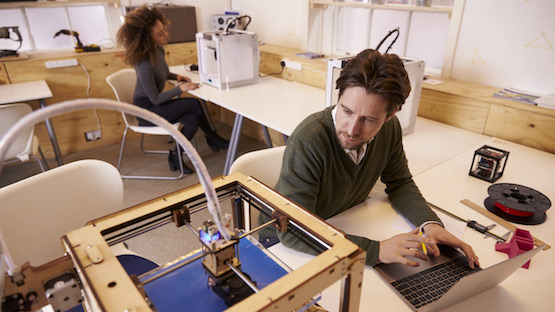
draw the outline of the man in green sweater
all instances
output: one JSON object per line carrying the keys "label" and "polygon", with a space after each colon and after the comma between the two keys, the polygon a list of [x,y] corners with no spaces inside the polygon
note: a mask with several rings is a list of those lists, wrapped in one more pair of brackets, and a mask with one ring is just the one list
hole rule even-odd
{"label": "man in green sweater", "polygon": [[[275,188],[281,194],[324,219],[332,217],[364,201],[379,177],[385,183],[388,196],[394,208],[419,228],[409,233],[401,234],[380,242],[347,234],[349,239],[368,252],[366,263],[372,266],[380,262],[385,263],[397,262],[417,267],[418,262],[410,260],[407,256],[428,260],[422,249],[422,243],[427,244],[427,252],[439,256],[438,243],[459,247],[466,253],[470,268],[480,264],[471,247],[445,230],[436,214],[429,208],[413,180],[408,168],[402,142],[402,130],[395,114],[401,107],[411,90],[408,75],[400,58],[395,55],[383,55],[373,50],[365,50],[349,62],[338,79],[339,98],[337,106],[327,108],[306,118],[295,130],[287,142],[280,177]],[[313,253],[312,249],[288,232],[276,234],[284,245],[297,250]],[[260,233],[261,237],[276,237],[275,230],[267,228]],[[425,236],[418,235],[419,229],[424,232]]]}

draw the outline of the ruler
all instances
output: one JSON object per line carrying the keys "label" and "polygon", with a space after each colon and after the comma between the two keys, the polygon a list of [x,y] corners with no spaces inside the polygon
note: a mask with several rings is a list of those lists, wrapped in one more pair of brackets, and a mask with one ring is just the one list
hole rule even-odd
{"label": "ruler", "polygon": [[[484,208],[467,199],[464,199],[459,202],[469,207],[479,213],[489,218],[493,221],[506,228],[514,233],[517,227],[513,224],[507,221]],[[532,235],[535,246],[540,246],[545,244],[545,248],[542,250],[546,250],[552,247],[536,237]]]}

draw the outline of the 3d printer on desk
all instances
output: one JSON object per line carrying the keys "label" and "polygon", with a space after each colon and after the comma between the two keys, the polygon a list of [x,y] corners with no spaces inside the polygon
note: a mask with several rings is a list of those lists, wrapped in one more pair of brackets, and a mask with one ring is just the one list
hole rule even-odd
{"label": "3d printer on desk", "polygon": [[257,35],[251,32],[235,30],[230,30],[226,32],[222,31],[205,32],[196,34],[197,49],[199,70],[201,82],[223,89],[257,83],[259,71],[259,52]]}

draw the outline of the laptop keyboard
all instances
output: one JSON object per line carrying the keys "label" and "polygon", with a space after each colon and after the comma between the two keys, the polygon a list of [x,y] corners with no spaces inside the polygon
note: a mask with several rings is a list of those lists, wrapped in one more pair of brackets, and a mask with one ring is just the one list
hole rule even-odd
{"label": "laptop keyboard", "polygon": [[392,282],[390,284],[416,308],[422,307],[439,299],[445,293],[459,280],[465,276],[482,269],[478,267],[471,269],[468,265],[465,257],[458,257],[451,260],[428,269]]}

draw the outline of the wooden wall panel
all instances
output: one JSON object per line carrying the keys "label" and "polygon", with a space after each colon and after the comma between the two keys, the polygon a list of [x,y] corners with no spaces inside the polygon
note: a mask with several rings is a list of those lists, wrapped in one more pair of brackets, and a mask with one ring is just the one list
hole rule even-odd
{"label": "wooden wall panel", "polygon": [[9,82],[9,80],[8,75],[6,70],[5,65],[4,63],[0,63],[0,85],[3,84],[8,84]]}
{"label": "wooden wall panel", "polygon": [[296,53],[303,52],[305,51],[300,50],[269,45],[264,45],[260,47],[261,55],[260,71],[265,74],[277,73],[281,71],[280,62],[285,59],[302,64],[302,70],[300,71],[288,68],[285,68],[281,74],[274,76],[293,81],[297,81],[302,83],[320,88],[325,89],[327,62],[327,58],[313,59],[307,59],[302,57],[296,56]]}
{"label": "wooden wall panel", "polygon": [[478,133],[483,133],[489,109],[489,104],[476,100],[433,90],[426,89],[422,89],[418,112],[418,116],[426,118]]}
{"label": "wooden wall panel", "polygon": [[541,150],[547,151],[551,153],[555,153],[555,117],[545,115],[502,105],[492,104],[490,108],[484,134],[497,137]]}

